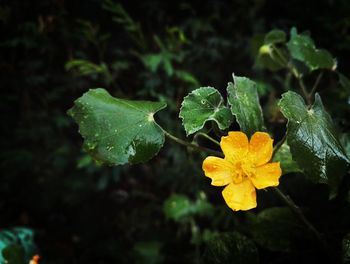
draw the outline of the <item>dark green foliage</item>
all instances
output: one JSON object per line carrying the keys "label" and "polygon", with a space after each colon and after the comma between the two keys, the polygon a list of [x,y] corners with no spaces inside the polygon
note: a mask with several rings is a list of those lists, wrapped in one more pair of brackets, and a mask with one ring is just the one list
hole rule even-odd
{"label": "dark green foliage", "polygon": [[[256,81],[267,129],[274,134],[276,144],[285,131],[285,120],[276,107],[277,98],[288,89],[297,89],[297,81],[288,77],[277,53],[273,51],[274,60],[265,54],[257,59],[256,55],[263,44],[274,44],[287,58],[289,49],[282,45],[290,40],[290,28],[295,26],[299,33],[309,29],[314,43],[312,51],[326,49],[337,59],[337,72],[326,71],[318,88],[327,112],[333,117],[334,124],[342,133],[349,134],[348,88],[350,45],[348,15],[350,11],[349,1],[274,1],[217,1],[196,3],[188,2],[143,1],[136,4],[126,1],[51,1],[47,0],[33,1],[11,0],[0,3],[1,55],[0,69],[1,91],[0,117],[2,135],[0,161],[1,174],[0,195],[0,232],[13,231],[15,226],[24,226],[35,230],[35,240],[43,263],[198,263],[206,257],[210,260],[221,257],[232,263],[256,263],[259,255],[260,263],[320,263],[324,258],[323,251],[307,232],[302,232],[300,237],[286,235],[285,230],[294,230],[296,223],[287,211],[280,213],[289,220],[272,227],[264,216],[265,208],[280,206],[280,201],[269,191],[258,191],[258,208],[249,214],[234,213],[229,209],[201,171],[201,163],[204,157],[167,141],[157,157],[144,164],[131,166],[106,167],[96,163],[82,150],[83,140],[77,132],[77,125],[66,113],[76,99],[93,87],[103,87],[112,95],[123,100],[143,100],[168,104],[167,109],[154,116],[158,124],[182,138],[186,136],[178,116],[183,98],[199,86],[214,86],[226,101],[226,86],[232,72]],[[281,184],[325,237],[331,249],[339,259],[347,256],[346,237],[350,229],[348,191],[344,182],[344,196],[329,201],[324,186],[311,184],[305,177],[293,172],[287,163],[284,169],[290,173],[282,177]],[[16,239],[16,244],[11,244],[2,252],[4,257],[15,263],[28,263],[33,253]],[[174,193],[183,195],[192,209],[183,212],[184,218],[169,217],[168,211],[164,212],[165,203],[174,198]],[[220,131],[208,121],[203,129],[219,140]],[[306,80],[306,85],[311,88],[320,70],[316,69]],[[203,138],[194,137],[195,142],[213,148],[217,148]],[[267,61],[270,69],[277,70],[277,74],[267,71],[263,64]],[[223,233],[221,243],[209,242]],[[238,124],[233,121],[229,130],[239,130]],[[290,250],[278,246],[278,232],[282,244]],[[255,220],[260,222],[254,228],[249,225]],[[216,244],[227,254],[219,254]],[[349,146],[345,137],[343,141],[346,151]],[[252,36],[258,41],[253,48]],[[272,29],[280,30],[265,36]],[[342,175],[345,182],[349,175]],[[208,196],[201,200],[201,193]]]}
{"label": "dark green foliage", "polygon": [[32,230],[25,228],[16,227],[9,230],[7,229],[1,230],[0,235],[0,263],[8,263],[21,264],[29,262],[33,255],[37,254],[37,250],[36,246],[34,242],[34,234]]}
{"label": "dark green foliage", "polygon": [[288,119],[287,132],[287,142],[290,147],[293,159],[298,163],[299,167],[305,171],[305,175],[313,181],[321,183],[328,183],[330,187],[332,197],[336,193],[343,176],[346,172],[349,162],[343,147],[339,141],[338,136],[331,118],[324,108],[319,94],[315,94],[315,102],[309,110],[304,102],[303,98],[299,95],[293,92],[288,92],[283,94],[279,104],[281,110],[284,116]]}
{"label": "dark green foliage", "polygon": [[208,242],[208,246],[204,255],[204,263],[212,264],[227,264],[231,263],[244,264],[258,264],[258,252],[257,248],[254,243],[249,239],[243,235],[237,232],[232,233],[222,233],[218,234]]}

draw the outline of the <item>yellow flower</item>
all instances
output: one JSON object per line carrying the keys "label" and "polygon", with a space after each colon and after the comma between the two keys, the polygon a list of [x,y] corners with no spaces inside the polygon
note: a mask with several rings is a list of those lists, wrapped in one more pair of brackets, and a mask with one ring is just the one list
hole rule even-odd
{"label": "yellow flower", "polygon": [[267,133],[261,132],[254,133],[249,142],[247,137],[243,132],[236,131],[234,132],[229,132],[228,136],[222,137],[220,144],[222,150],[224,154],[224,159],[211,156],[207,157],[203,162],[203,169],[206,176],[212,179],[211,184],[215,186],[226,186],[222,192],[222,194],[228,206],[234,211],[243,210],[248,210],[256,207],[256,189],[261,189],[272,186],[278,186],[280,177],[282,173],[279,162],[268,163],[272,157],[273,147],[273,141]]}

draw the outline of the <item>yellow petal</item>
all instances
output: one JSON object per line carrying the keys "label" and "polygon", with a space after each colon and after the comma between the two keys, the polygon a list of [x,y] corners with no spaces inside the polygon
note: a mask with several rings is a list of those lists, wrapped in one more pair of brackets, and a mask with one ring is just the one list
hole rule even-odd
{"label": "yellow petal", "polygon": [[232,183],[225,187],[225,188],[222,192],[223,198],[224,196],[225,201],[230,208],[235,211],[242,210],[248,210],[256,207],[257,206],[256,201],[256,192],[254,187],[250,180],[247,178],[238,184]]}
{"label": "yellow petal", "polygon": [[257,189],[262,189],[268,187],[274,186],[278,186],[279,184],[279,179],[282,174],[282,171],[280,167],[280,163],[279,162],[275,162],[273,163],[269,163],[256,168],[255,171],[255,175],[252,177],[250,179],[254,185]]}
{"label": "yellow petal", "polygon": [[260,166],[266,164],[271,159],[273,150],[273,141],[270,137],[269,134],[262,132],[257,132],[255,133],[254,133],[250,140],[249,147],[249,156],[252,163],[256,166]]}
{"label": "yellow petal", "polygon": [[212,179],[212,180],[211,184],[215,186],[224,186],[232,182],[233,166],[231,163],[223,159],[215,157],[209,156],[203,162],[202,168],[206,176]]}
{"label": "yellow petal", "polygon": [[248,152],[248,140],[247,136],[243,133],[239,131],[235,131],[233,132],[229,132],[227,136],[221,138],[220,146],[224,154],[226,159],[232,162],[243,159],[245,158]]}

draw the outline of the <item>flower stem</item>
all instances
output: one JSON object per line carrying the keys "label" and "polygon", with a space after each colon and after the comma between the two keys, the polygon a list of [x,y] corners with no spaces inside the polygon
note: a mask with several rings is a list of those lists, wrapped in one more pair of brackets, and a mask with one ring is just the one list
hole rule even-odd
{"label": "flower stem", "polygon": [[204,152],[220,157],[224,157],[223,153],[207,148],[185,141],[171,134],[162,128],[161,128],[164,134],[169,138],[179,144],[193,149],[199,152]]}
{"label": "flower stem", "polygon": [[216,140],[208,135],[202,132],[198,132],[197,134],[196,132],[195,138],[199,136],[201,136],[207,139],[217,145],[220,146],[220,143]]}
{"label": "flower stem", "polygon": [[286,135],[285,133],[283,137],[274,147],[273,152],[271,160],[272,160],[277,152],[284,143],[285,142],[287,137],[287,132]]}
{"label": "flower stem", "polygon": [[[275,45],[271,45],[274,50],[275,50],[277,54],[283,62],[287,68],[294,76],[297,79],[302,92],[303,92],[304,97],[306,100],[309,106],[311,105],[311,99],[312,93],[315,91],[308,92],[304,83],[302,76],[298,71],[293,64],[289,63],[287,59],[282,53]],[[319,83],[317,83],[316,88],[318,84]],[[319,81],[320,80],[316,81],[319,82]]]}
{"label": "flower stem", "polygon": [[310,102],[312,98],[322,78],[323,74],[323,72],[320,72],[316,79],[316,80],[313,87],[312,88],[312,89],[308,96],[309,96],[309,98]]}
{"label": "flower stem", "polygon": [[308,229],[314,236],[318,241],[329,257],[330,256],[329,252],[329,248],[324,238],[320,232],[308,221],[301,210],[288,195],[285,195],[281,190],[276,187],[277,188],[273,188],[275,192],[286,204],[291,210],[298,218]]}

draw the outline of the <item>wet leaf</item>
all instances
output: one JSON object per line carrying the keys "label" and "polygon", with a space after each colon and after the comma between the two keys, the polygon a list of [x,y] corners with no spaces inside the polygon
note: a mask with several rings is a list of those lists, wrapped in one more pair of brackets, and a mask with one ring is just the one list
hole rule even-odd
{"label": "wet leaf", "polygon": [[187,135],[193,134],[203,128],[203,127],[207,121],[211,120],[217,123],[220,129],[225,129],[229,127],[232,122],[233,118],[231,113],[229,109],[224,105],[224,101],[221,95],[215,88],[211,87],[202,87],[193,91],[187,96],[184,98],[180,112],[179,117],[182,118],[183,124]]}
{"label": "wet leaf", "polygon": [[106,90],[100,88],[90,90],[81,97],[75,101],[75,106],[67,112],[78,123],[80,133],[84,139],[84,148],[93,158],[99,162],[110,165],[118,165],[128,163],[138,163],[147,161],[157,154],[164,142],[164,134],[162,130],[153,119],[153,115],[158,111],[166,107],[166,103],[143,101],[133,101],[115,98],[110,95]]}
{"label": "wet leaf", "polygon": [[304,170],[306,176],[313,181],[321,183],[328,183],[333,195],[336,192],[338,185],[344,174],[349,161],[343,148],[340,143],[331,118],[324,108],[320,96],[316,93],[314,105],[308,110],[302,97],[296,93],[290,91],[283,94],[279,104],[279,106],[283,114],[288,120],[287,141],[291,151],[294,160],[296,161],[300,168]]}
{"label": "wet leaf", "polygon": [[265,130],[263,118],[262,111],[259,101],[256,83],[247,78],[243,77],[234,76],[234,83],[228,83],[227,91],[228,93],[228,102],[231,106],[231,113],[235,116],[237,121],[240,126],[241,130],[246,133],[250,137],[255,131],[261,131]]}
{"label": "wet leaf", "polygon": [[308,35],[298,34],[296,28],[291,28],[291,37],[287,45],[292,58],[304,62],[311,70],[322,69],[329,69],[331,70],[336,68],[336,61],[328,51],[321,49],[317,49],[313,41]]}
{"label": "wet leaf", "polygon": [[273,160],[275,162],[280,162],[280,163],[282,170],[283,175],[286,174],[294,172],[301,172],[300,168],[299,167],[295,161],[293,160],[292,155],[290,151],[290,148],[286,142],[284,142],[274,155]]}

